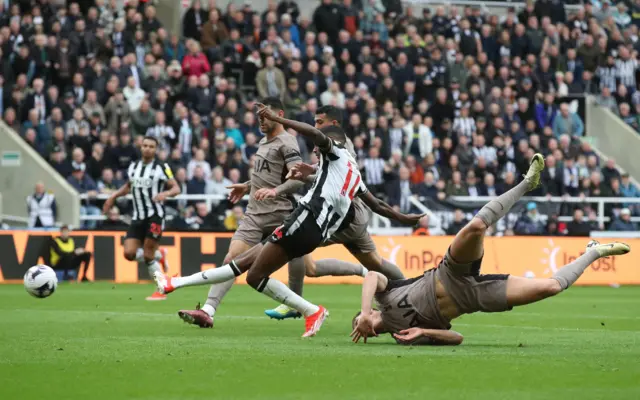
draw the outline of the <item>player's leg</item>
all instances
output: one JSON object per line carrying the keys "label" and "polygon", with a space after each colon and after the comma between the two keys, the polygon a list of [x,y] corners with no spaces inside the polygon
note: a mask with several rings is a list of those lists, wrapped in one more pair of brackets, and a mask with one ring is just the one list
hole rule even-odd
{"label": "player's leg", "polygon": [[[288,264],[288,270],[289,274],[288,281],[288,285],[291,290],[298,295],[302,297],[302,293],[305,275],[309,264],[313,264],[313,260],[310,254],[307,255],[290,260]],[[282,304],[272,309],[265,310],[265,314],[272,319],[281,320],[292,318],[296,319],[301,317],[301,314],[297,311],[283,304]]]}
{"label": "player's leg", "polygon": [[[143,261],[142,239],[135,238],[129,237],[130,233],[129,231],[125,240],[124,241],[124,257],[129,261]],[[138,260],[138,258],[138,252],[140,256]]]}
{"label": "player's leg", "polygon": [[303,337],[313,336],[316,334],[327,315],[326,309],[321,306],[314,305],[292,291],[283,283],[269,276],[282,267],[290,259],[289,252],[284,247],[276,243],[267,242],[247,274],[247,283],[255,289],[278,302],[296,310],[306,317],[306,328]]}
{"label": "player's leg", "polygon": [[[154,279],[156,273],[163,273],[163,269],[160,263],[156,259],[156,251],[158,250],[159,246],[158,240],[148,237],[143,243],[143,251],[144,263],[151,279]],[[156,291],[150,296],[146,299],[150,301],[163,300],[167,299],[165,295],[157,291]]]}
{"label": "player's leg", "polygon": [[618,255],[622,255],[628,253],[630,249],[628,245],[621,243],[612,243],[610,244],[596,244],[588,247],[586,252],[571,263],[566,265],[558,270],[551,278],[545,279],[530,279],[519,277],[510,276],[507,282],[507,301],[510,306],[520,306],[529,304],[554,296],[567,289],[579,279],[579,278],[591,264],[600,258]]}
{"label": "player's leg", "polygon": [[350,250],[352,253],[365,268],[366,269],[378,272],[382,274],[391,280],[401,280],[406,278],[398,266],[383,258],[374,247],[374,251],[362,252],[357,252],[351,249]]}
{"label": "player's leg", "polygon": [[76,277],[78,282],[84,281],[88,281],[87,275],[87,271],[92,257],[92,253],[86,251],[78,255],[74,255],[74,265],[76,272]]}
{"label": "player's leg", "polygon": [[[202,306],[202,310],[207,313],[211,317],[213,317],[221,302],[233,285],[235,280],[229,280],[227,281],[211,285],[207,297],[206,303]],[[223,261],[224,265],[228,264],[235,258],[252,248],[252,245],[241,240],[233,240],[232,238],[229,249]]]}
{"label": "player's leg", "polygon": [[476,215],[455,237],[449,249],[449,255],[456,264],[469,264],[482,258],[484,252],[483,245],[484,237],[487,229],[506,215],[509,211],[526,193],[539,185],[540,179],[540,174],[544,167],[544,159],[541,154],[535,154],[532,160],[528,171],[523,181],[510,190],[486,204]]}

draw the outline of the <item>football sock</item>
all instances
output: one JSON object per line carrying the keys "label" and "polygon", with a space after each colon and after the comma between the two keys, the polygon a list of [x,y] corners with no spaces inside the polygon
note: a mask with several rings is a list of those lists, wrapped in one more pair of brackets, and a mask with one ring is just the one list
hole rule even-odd
{"label": "football sock", "polygon": [[382,258],[382,268],[379,272],[389,279],[394,280],[400,280],[405,279],[403,274],[398,266]]}
{"label": "football sock", "polygon": [[136,252],[136,260],[140,262],[145,262],[144,255],[144,249],[142,248],[138,248]]}
{"label": "football sock", "polygon": [[162,259],[162,253],[159,249],[155,251],[155,260],[158,261]]}
{"label": "football sock", "polygon": [[479,218],[484,222],[487,227],[490,227],[506,215],[509,211],[520,198],[530,190],[528,180],[524,180],[511,189],[495,199],[487,203],[475,216]]}
{"label": "football sock", "polygon": [[204,304],[201,308],[201,310],[208,314],[210,317],[214,317],[216,310],[212,305],[208,304]]}
{"label": "football sock", "polygon": [[176,277],[171,279],[172,285],[176,288],[188,286],[194,286],[224,282],[233,279],[241,274],[240,270],[236,267],[233,261],[231,263],[215,268],[210,269],[184,277]]}
{"label": "football sock", "polygon": [[301,257],[290,260],[288,264],[289,277],[288,279],[289,287],[292,291],[298,295],[302,295],[303,288],[305,275],[306,271],[305,270],[304,258]]}
{"label": "football sock", "polygon": [[220,303],[224,297],[233,285],[234,283],[234,279],[229,279],[229,280],[211,285],[205,304],[202,308],[205,312],[211,316],[214,314]]}
{"label": "football sock", "polygon": [[315,277],[330,276],[365,276],[367,271],[362,265],[348,262],[336,259],[324,259],[316,261],[316,269]]}
{"label": "football sock", "polygon": [[307,317],[319,311],[319,307],[309,302],[293,292],[283,283],[275,279],[268,278],[264,278],[258,286],[257,290],[278,302],[296,310],[306,317]]}
{"label": "football sock", "polygon": [[555,279],[560,285],[563,291],[565,290],[577,281],[589,265],[599,259],[600,255],[597,250],[591,249],[571,263],[561,268],[553,275],[552,279]]}
{"label": "football sock", "polygon": [[149,261],[145,261],[145,263],[147,267],[149,275],[153,280],[154,277],[154,273],[157,272],[162,272],[162,269],[159,263],[154,259],[154,260]]}

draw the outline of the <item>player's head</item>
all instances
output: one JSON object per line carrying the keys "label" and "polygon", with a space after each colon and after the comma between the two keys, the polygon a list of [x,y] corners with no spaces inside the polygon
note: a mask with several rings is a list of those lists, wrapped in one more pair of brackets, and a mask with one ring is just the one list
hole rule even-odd
{"label": "player's head", "polygon": [[[267,97],[262,100],[261,103],[268,107],[278,115],[278,116],[283,117],[285,113],[285,109],[283,103],[279,98],[275,97]],[[260,118],[259,122],[261,131],[266,134],[270,134],[275,132],[281,125],[273,121]]]}
{"label": "player's head", "polygon": [[318,129],[333,125],[336,126],[342,126],[342,111],[338,108],[334,106],[327,105],[321,107],[316,110],[315,119],[315,127]]}
{"label": "player's head", "polygon": [[60,234],[61,238],[65,240],[69,237],[70,231],[70,229],[68,225],[62,225],[60,229]]}
{"label": "player's head", "polygon": [[326,135],[331,139],[339,143],[344,144],[346,143],[347,139],[345,132],[340,126],[330,125],[319,129]]}
{"label": "player's head", "polygon": [[[374,308],[372,311],[372,319],[374,330],[378,334],[386,333],[383,322],[382,318],[382,314],[379,310]],[[355,329],[358,319],[361,313],[362,312],[358,311],[352,320],[352,330]]]}
{"label": "player's head", "polygon": [[149,136],[145,136],[142,142],[141,148],[142,158],[147,161],[149,161],[155,158],[158,145],[158,141],[155,137]]}

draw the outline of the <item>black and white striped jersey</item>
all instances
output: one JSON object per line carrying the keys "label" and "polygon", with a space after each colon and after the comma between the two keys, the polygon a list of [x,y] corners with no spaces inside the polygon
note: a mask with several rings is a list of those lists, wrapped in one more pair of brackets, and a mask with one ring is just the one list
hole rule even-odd
{"label": "black and white striped jersey", "polygon": [[143,220],[155,216],[164,218],[165,214],[164,206],[162,203],[154,202],[153,198],[164,190],[166,182],[173,178],[173,174],[168,164],[161,164],[155,160],[150,163],[146,164],[141,160],[130,163],[128,170],[128,177],[130,185],[130,192],[133,198],[134,211],[133,214],[133,220]]}
{"label": "black and white striped jersey", "polygon": [[320,161],[316,178],[311,188],[299,202],[300,205],[309,209],[313,215],[319,228],[325,240],[331,236],[340,226],[348,212],[354,197],[367,193],[367,189],[363,181],[355,159],[344,145],[332,140],[329,150],[320,150]]}

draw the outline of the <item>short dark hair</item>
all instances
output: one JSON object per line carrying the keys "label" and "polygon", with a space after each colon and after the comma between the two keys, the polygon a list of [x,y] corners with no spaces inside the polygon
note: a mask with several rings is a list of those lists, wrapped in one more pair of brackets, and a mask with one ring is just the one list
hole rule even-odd
{"label": "short dark hair", "polygon": [[154,142],[155,142],[156,146],[160,145],[159,144],[159,142],[157,138],[153,136],[144,136],[143,140],[150,140]]}
{"label": "short dark hair", "polygon": [[346,143],[346,139],[347,139],[345,132],[340,126],[336,126],[333,125],[320,129],[321,133],[322,132],[330,138],[337,141],[341,143]]}
{"label": "short dark hair", "polygon": [[283,102],[277,97],[265,97],[261,102],[261,103],[275,111],[285,111],[285,108]]}
{"label": "short dark hair", "polygon": [[343,116],[342,111],[338,108],[334,106],[328,105],[327,105],[319,107],[316,111],[316,115],[320,114],[324,114],[330,119],[328,120],[334,121],[332,120],[338,121],[339,125],[342,125],[343,121]]}

